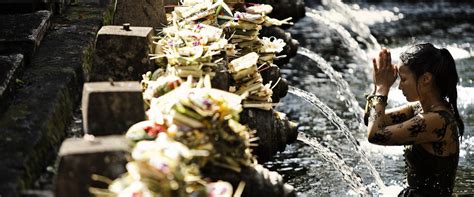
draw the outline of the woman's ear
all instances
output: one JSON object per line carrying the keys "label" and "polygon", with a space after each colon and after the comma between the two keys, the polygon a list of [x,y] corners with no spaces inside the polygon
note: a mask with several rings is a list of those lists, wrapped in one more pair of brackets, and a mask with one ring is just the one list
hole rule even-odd
{"label": "woman's ear", "polygon": [[433,75],[431,73],[427,72],[423,74],[422,77],[422,82],[425,84],[429,84],[433,82]]}

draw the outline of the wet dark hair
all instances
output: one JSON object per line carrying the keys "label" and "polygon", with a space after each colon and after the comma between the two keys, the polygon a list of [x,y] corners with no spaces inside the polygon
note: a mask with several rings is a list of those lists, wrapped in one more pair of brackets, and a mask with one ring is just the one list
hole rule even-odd
{"label": "wet dark hair", "polygon": [[447,100],[451,106],[452,110],[454,111],[454,115],[458,125],[460,136],[462,136],[464,132],[464,125],[459,113],[457,106],[457,91],[456,87],[459,80],[454,59],[448,50],[444,48],[438,49],[428,42],[423,44],[417,44],[413,45],[400,55],[400,59],[403,65],[406,65],[414,73],[417,82],[420,76],[427,72],[431,73],[434,77],[435,84],[440,92],[442,99]]}

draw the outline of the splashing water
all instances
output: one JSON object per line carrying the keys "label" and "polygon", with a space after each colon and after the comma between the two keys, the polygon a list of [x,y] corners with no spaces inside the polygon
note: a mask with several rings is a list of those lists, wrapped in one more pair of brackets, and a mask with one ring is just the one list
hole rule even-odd
{"label": "splashing water", "polygon": [[344,179],[354,191],[362,195],[368,195],[368,190],[363,184],[361,177],[349,166],[336,154],[327,148],[323,146],[315,139],[311,138],[300,132],[298,135],[297,140],[301,141],[310,146],[314,148],[317,152],[321,156],[327,161],[331,163],[335,169],[342,173]]}
{"label": "splashing water", "polygon": [[333,69],[331,65],[327,62],[319,55],[303,47],[299,47],[298,54],[305,56],[316,62],[318,67],[336,84],[340,92],[341,92],[347,97],[346,104],[349,110],[354,110],[354,113],[359,123],[361,123],[362,119],[363,109],[359,105],[346,80],[344,80],[341,74]]}
{"label": "splashing water", "polygon": [[307,12],[306,11],[306,15],[310,17],[312,20],[320,22],[326,25],[330,28],[335,30],[342,38],[342,40],[349,49],[351,51],[355,53],[357,60],[364,63],[367,62],[368,57],[365,51],[362,50],[357,42],[344,27],[339,24],[332,22],[329,20],[316,13],[316,10],[310,8],[306,8]]}
{"label": "splashing water", "polygon": [[[462,86],[458,86],[458,105],[461,113],[466,120],[465,124],[467,125],[466,130],[467,135],[465,134],[466,139],[461,143],[460,158],[460,163],[458,171],[458,177],[456,177],[456,185],[454,190],[456,194],[465,194],[472,195],[472,157],[473,153],[472,148],[473,141],[472,132],[474,131],[472,113],[474,107],[473,103],[474,87],[472,87],[472,70],[470,66],[474,60],[472,57],[472,36],[465,39],[454,40],[448,39],[432,39],[438,37],[430,35],[417,39],[417,42],[424,41],[434,42],[444,46],[447,43],[461,43],[464,47],[455,47],[466,50],[459,53],[455,50],[449,49],[456,61],[458,71],[460,74]],[[363,42],[369,48],[364,52],[369,53],[380,50],[380,45],[376,42],[372,45],[367,36],[373,37],[368,30],[365,32],[364,28],[357,28],[357,26],[362,27],[367,25],[374,25],[367,23],[366,13],[361,13],[355,5],[350,6],[345,4],[340,0],[325,0],[324,10],[319,10],[315,12],[320,19],[310,18],[310,11],[307,11],[308,20],[302,21],[307,23],[312,21],[323,24],[319,21],[327,20],[331,23],[336,24],[331,26],[327,24],[327,28],[342,27],[340,31],[335,33],[339,34],[344,31],[355,36],[350,38],[351,40],[359,43]],[[394,196],[403,188],[405,177],[402,172],[405,166],[401,160],[403,160],[403,152],[401,148],[395,154],[388,155],[388,158],[383,158],[382,162],[373,163],[377,168],[383,176],[385,181],[388,185],[397,184],[394,186],[388,186],[378,191],[378,195],[369,185],[368,187],[373,194],[381,196]],[[319,34],[315,35],[311,34],[305,35],[306,32],[311,33],[312,28],[303,28],[304,32],[299,32],[295,31],[297,35],[301,34],[304,40],[299,42],[306,43],[310,47],[319,44],[314,42],[314,37],[318,38]],[[409,44],[416,40],[408,40],[412,38],[407,38],[401,37],[395,37],[397,41],[389,45],[391,49],[393,57],[398,57],[395,52],[395,48],[405,44]],[[401,102],[405,103],[405,97],[399,92],[391,90],[390,102],[396,106]],[[382,11],[374,11],[375,6],[370,5],[370,11],[366,10],[365,12],[387,12],[393,9],[398,10],[399,4],[395,4],[396,8],[390,4],[380,6]],[[432,30],[444,37],[449,37],[449,33],[451,29],[446,30],[445,33],[434,28]],[[349,40],[341,40],[345,47],[353,47],[349,44]],[[405,25],[398,24],[394,29],[408,29]],[[332,184],[338,181],[333,178],[327,176],[327,180]],[[365,147],[361,146],[360,148],[366,151],[373,151],[373,147]],[[386,147],[380,147],[385,157],[387,152]],[[458,23],[454,23],[452,28],[460,29]],[[468,25],[462,23],[462,27],[472,28],[472,24]],[[350,84],[359,82],[358,77],[353,81],[349,81]],[[391,20],[378,21],[378,23],[387,23]],[[364,175],[365,173],[357,171],[358,168],[353,167],[359,174]],[[325,185],[321,187],[318,186],[316,191],[321,188],[326,189]],[[339,191],[335,190],[329,190],[332,194]],[[396,16],[400,16],[406,13],[405,11],[400,13]],[[311,27],[311,25],[299,25],[305,27]],[[337,194],[341,196],[345,195],[345,192]],[[467,31],[467,36],[471,36],[470,31]],[[408,25],[416,27],[417,23]],[[472,10],[472,8],[462,8],[466,10]],[[307,77],[304,75],[299,75],[296,77]],[[315,127],[311,123],[308,128]],[[377,35],[385,35],[382,29],[382,33]],[[354,50],[351,49],[350,52],[354,54]],[[325,94],[326,89],[320,93]],[[378,20],[382,19],[377,14]],[[337,35],[343,39],[346,37]],[[354,164],[345,162],[351,166]],[[367,182],[365,176],[363,176],[365,182]],[[333,15],[339,17],[334,19]],[[366,140],[362,142],[369,144]],[[307,176],[314,176],[312,173]],[[434,4],[434,6],[439,6],[439,4]],[[409,15],[412,11],[407,11]],[[290,71],[290,76],[294,77]],[[344,151],[348,148],[344,146]],[[460,56],[456,58],[457,53]],[[414,8],[417,10],[422,8]],[[465,31],[462,35],[466,35]],[[458,61],[458,58],[463,59]],[[298,181],[301,179],[294,179]],[[332,123],[333,120],[329,119]],[[320,142],[324,145],[323,141]],[[382,27],[386,27],[384,24]],[[352,149],[350,152],[354,152]],[[309,179],[312,181],[315,179]]]}
{"label": "splashing water", "polygon": [[350,20],[349,22],[351,29],[361,37],[369,40],[372,43],[365,43],[369,45],[366,46],[372,46],[368,49],[371,50],[377,50],[381,48],[380,44],[378,42],[374,36],[372,35],[368,26],[358,20],[357,19],[348,5],[347,5],[340,0],[323,0],[322,3],[326,6],[331,9],[333,9],[339,13],[343,14],[346,18]]}
{"label": "splashing water", "polygon": [[375,180],[375,182],[381,190],[385,190],[386,187],[381,178],[378,172],[370,162],[367,157],[364,151],[360,147],[357,141],[350,132],[348,128],[344,123],[342,119],[336,115],[334,111],[321,101],[313,94],[297,88],[290,85],[288,92],[297,96],[305,100],[311,104],[319,109],[325,116],[329,120],[340,130],[353,146],[356,152],[360,155],[362,160],[367,166],[371,174]]}

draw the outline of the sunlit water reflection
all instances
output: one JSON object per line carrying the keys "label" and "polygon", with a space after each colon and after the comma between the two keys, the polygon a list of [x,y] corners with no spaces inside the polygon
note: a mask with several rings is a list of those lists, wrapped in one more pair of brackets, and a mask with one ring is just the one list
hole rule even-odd
{"label": "sunlit water reflection", "polygon": [[[452,54],[456,61],[458,72],[462,80],[458,88],[458,106],[465,122],[465,132],[461,146],[459,165],[455,188],[455,194],[464,195],[474,195],[474,81],[474,55],[473,51],[474,25],[460,20],[459,24],[453,23],[451,27],[442,30],[432,29],[431,34],[421,33],[408,37],[403,36],[391,38],[390,42],[381,45],[391,49],[392,59],[397,63],[399,54],[404,50],[404,46],[416,42],[431,42],[438,47],[447,48]],[[405,165],[403,155],[403,146],[389,146],[391,147],[373,145],[367,142],[365,131],[359,131],[353,115],[346,107],[344,96],[333,81],[314,65],[312,61],[298,54],[282,71],[283,75],[294,86],[313,93],[322,101],[334,110],[338,116],[342,118],[367,155],[370,161],[380,174],[385,185],[395,186],[389,188],[377,195],[395,196],[406,184],[405,179]],[[301,196],[354,196],[358,195],[343,180],[342,174],[312,148],[301,142],[297,142],[288,146],[285,151],[277,155],[274,161],[267,163],[268,167],[283,174],[287,181],[294,186]],[[335,36],[338,31],[329,29],[325,24],[315,24],[314,20],[307,17],[299,21],[293,28],[289,29],[293,36],[300,41],[301,45],[319,54],[337,70],[341,72],[361,106],[365,104],[363,96],[369,89],[368,84],[371,80],[364,71],[364,67],[370,66],[358,63],[356,59],[350,56],[356,54],[344,48],[343,38]],[[368,188],[376,188],[366,168],[354,151],[351,144],[338,129],[325,118],[324,114],[313,108],[294,95],[287,95],[277,109],[286,113],[294,120],[300,123],[299,131],[318,140],[320,144],[335,153],[339,154],[345,163],[353,167],[355,173],[359,174]],[[406,15],[405,10],[409,8],[411,13],[417,10],[406,5],[395,5],[391,4],[374,6],[366,5],[356,6],[352,3],[351,8],[355,14],[370,13],[369,21],[363,22],[369,25],[374,25],[402,20]],[[390,108],[407,102],[395,83],[390,93],[389,98]],[[387,34],[400,32],[406,26],[394,26],[386,25],[382,27]],[[424,10],[432,14],[440,8],[434,6],[426,6]],[[328,16],[335,10],[326,11],[319,6],[320,14]],[[375,55],[377,51],[370,51],[360,42],[362,48],[371,56]],[[462,38],[452,36],[458,31],[462,31]],[[345,18],[331,18],[334,23]],[[447,12],[457,12],[455,7]],[[422,14],[423,8],[415,12]],[[359,19],[364,17],[355,17]]]}

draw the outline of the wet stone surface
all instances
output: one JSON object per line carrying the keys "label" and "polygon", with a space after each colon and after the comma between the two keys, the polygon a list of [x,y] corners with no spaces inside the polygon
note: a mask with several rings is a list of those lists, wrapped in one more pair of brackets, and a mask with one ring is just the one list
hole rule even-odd
{"label": "wet stone surface", "polygon": [[279,151],[283,151],[287,144],[293,143],[296,139],[296,127],[290,126],[289,120],[285,117],[280,117],[277,112],[272,110],[248,109],[244,109],[241,113],[241,118],[240,122],[247,125],[252,129],[254,129],[258,132],[255,134],[259,137],[258,146],[253,149],[253,154],[256,155],[259,162],[262,163],[266,161],[271,160],[274,155]]}
{"label": "wet stone surface", "polygon": [[3,99],[6,99],[7,95],[13,92],[14,87],[16,82],[15,80],[18,74],[23,67],[24,65],[23,55],[19,54],[11,54],[13,55],[4,56],[0,56],[0,110],[0,114],[6,106],[5,107],[6,101]]}
{"label": "wet stone surface", "polygon": [[296,194],[293,187],[289,185],[284,183],[282,176],[275,172],[267,169],[260,165],[253,167],[243,167],[241,171],[237,172],[227,169],[219,167],[213,167],[207,168],[202,170],[204,175],[212,180],[222,180],[230,182],[233,186],[233,188],[237,188],[241,180],[246,183],[243,191],[241,196],[252,197],[267,196],[284,197],[294,197]]}
{"label": "wet stone surface", "polygon": [[27,14],[22,14],[0,15],[0,54],[8,54],[19,53],[24,54],[27,63],[35,52],[37,48],[40,44],[44,36],[50,25],[51,12],[47,11],[36,11],[38,12]]}

